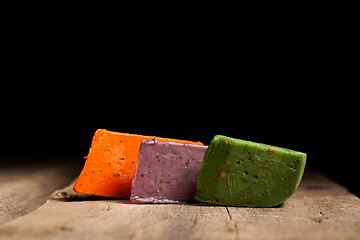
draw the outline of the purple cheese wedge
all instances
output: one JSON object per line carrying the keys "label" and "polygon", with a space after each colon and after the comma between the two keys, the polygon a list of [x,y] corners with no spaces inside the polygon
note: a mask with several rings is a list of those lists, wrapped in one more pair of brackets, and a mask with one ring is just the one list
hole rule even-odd
{"label": "purple cheese wedge", "polygon": [[197,188],[197,180],[199,172],[207,147],[207,146],[169,142],[163,142],[157,141],[155,137],[153,140],[146,140],[142,142],[140,147],[137,164],[137,168],[134,179],[132,184],[131,201],[142,203],[170,203],[194,201]]}

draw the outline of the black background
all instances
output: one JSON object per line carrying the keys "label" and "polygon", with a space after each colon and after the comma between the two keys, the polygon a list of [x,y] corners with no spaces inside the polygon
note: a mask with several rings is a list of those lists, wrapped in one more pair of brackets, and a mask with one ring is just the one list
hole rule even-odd
{"label": "black background", "polygon": [[261,30],[253,31],[244,28],[224,30],[220,25],[215,33],[213,27],[186,30],[180,25],[155,28],[141,23],[136,29],[122,24],[115,29],[89,24],[74,24],[55,21],[47,23],[41,19],[29,22],[24,21],[9,30],[4,48],[3,76],[1,86],[1,112],[2,126],[0,159],[4,162],[45,161],[62,158],[70,158],[83,163],[96,129],[103,128],[114,131],[200,141],[207,145],[216,134],[279,146],[307,153],[307,168],[322,172],[359,195],[357,172],[358,155],[357,86],[353,76],[355,65],[351,58],[350,36],[344,35],[339,27],[335,35],[332,28],[326,26],[306,28],[297,23],[274,28],[261,23]]}

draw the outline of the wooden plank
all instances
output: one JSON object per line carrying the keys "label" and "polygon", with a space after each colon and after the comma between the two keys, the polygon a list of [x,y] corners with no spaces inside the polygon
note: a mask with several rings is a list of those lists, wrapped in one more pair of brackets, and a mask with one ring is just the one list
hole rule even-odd
{"label": "wooden plank", "polygon": [[0,224],[4,223],[18,217],[22,216],[35,210],[46,202],[51,193],[55,190],[68,184],[74,178],[74,164],[70,164],[65,161],[60,162],[53,161],[48,164],[41,163],[29,164],[19,164],[9,167],[10,166],[0,168]]}
{"label": "wooden plank", "polygon": [[278,208],[248,208],[217,206],[197,203],[191,204],[135,204],[127,200],[121,200],[72,195],[71,186],[54,193],[53,198],[47,201],[47,203],[32,213],[9,222],[0,226],[0,239],[142,239],[300,239],[359,239],[360,233],[360,200],[341,186],[319,174],[313,173],[307,173],[296,193]]}
{"label": "wooden plank", "polygon": [[313,239],[359,239],[360,235],[360,203],[359,198],[351,194],[344,188],[318,174],[312,174],[306,176],[300,187],[293,197],[277,208],[228,208],[231,217],[236,227],[236,231],[239,232],[239,237],[247,239],[290,239],[294,238]]}

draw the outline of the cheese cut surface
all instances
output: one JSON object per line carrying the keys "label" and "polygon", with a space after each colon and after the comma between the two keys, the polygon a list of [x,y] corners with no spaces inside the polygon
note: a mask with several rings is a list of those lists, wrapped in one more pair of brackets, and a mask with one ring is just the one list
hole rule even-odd
{"label": "cheese cut surface", "polygon": [[196,200],[215,204],[235,206],[268,207],[279,205],[293,194],[301,181],[306,161],[306,154],[278,147],[216,135],[209,146],[204,158],[199,175],[196,197]]}
{"label": "cheese cut surface", "polygon": [[[82,193],[100,196],[112,197],[129,198],[131,191],[131,185],[134,178],[140,145],[143,140],[149,140],[153,138],[153,136],[148,136],[108,131],[104,129],[98,129],[95,133],[93,138],[88,156],[82,171],[77,180],[74,187],[74,191]],[[189,143],[203,145],[201,142],[196,142],[158,137],[157,139],[165,142],[169,141],[172,142]]]}
{"label": "cheese cut surface", "polygon": [[162,142],[155,140],[143,141],[140,148],[135,178],[132,185],[131,200],[135,202],[146,203],[150,202],[157,203],[168,203],[194,201],[196,192],[197,180],[202,161],[208,146],[202,146],[191,144],[186,144],[170,142]]}

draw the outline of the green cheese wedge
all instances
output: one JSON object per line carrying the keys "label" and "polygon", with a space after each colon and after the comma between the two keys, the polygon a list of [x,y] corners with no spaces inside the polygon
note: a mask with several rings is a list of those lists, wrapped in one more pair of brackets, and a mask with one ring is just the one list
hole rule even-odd
{"label": "green cheese wedge", "polygon": [[297,188],[301,180],[304,171],[306,160],[306,154],[283,148],[217,135],[212,140],[205,154],[201,167],[198,179],[196,198],[198,201],[221,205],[255,207],[271,207],[279,205],[293,194]]}

